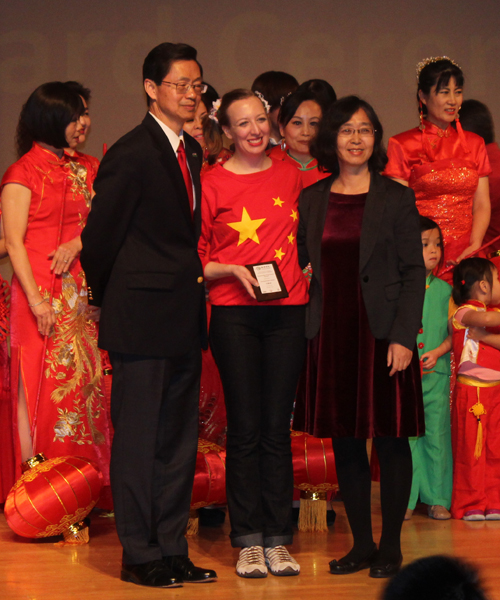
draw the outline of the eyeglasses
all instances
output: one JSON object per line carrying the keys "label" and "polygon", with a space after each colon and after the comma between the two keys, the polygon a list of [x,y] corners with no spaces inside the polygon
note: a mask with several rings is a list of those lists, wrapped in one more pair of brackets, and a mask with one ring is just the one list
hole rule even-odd
{"label": "eyeglasses", "polygon": [[191,84],[182,82],[176,83],[166,81],[162,81],[160,85],[166,84],[170,85],[175,86],[177,93],[182,95],[188,93],[192,88],[196,95],[200,95],[206,92],[208,88],[207,84],[202,83],[196,84]]}
{"label": "eyeglasses", "polygon": [[343,127],[339,129],[338,135],[344,137],[353,137],[357,131],[360,137],[373,137],[376,131],[373,127],[364,127],[357,129],[350,127]]}

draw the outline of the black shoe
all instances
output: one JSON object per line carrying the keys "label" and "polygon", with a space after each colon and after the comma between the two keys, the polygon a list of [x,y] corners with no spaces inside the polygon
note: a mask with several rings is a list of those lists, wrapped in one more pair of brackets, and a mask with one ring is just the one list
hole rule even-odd
{"label": "black shoe", "polygon": [[369,576],[373,578],[389,578],[398,573],[401,567],[403,558],[401,553],[399,557],[396,561],[384,560],[376,559],[373,563],[370,568]]}
{"label": "black shoe", "polygon": [[327,511],[327,526],[330,526],[334,524],[336,519],[336,514],[335,510],[331,509],[330,509],[328,510]]}
{"label": "black shoe", "polygon": [[134,584],[152,587],[167,588],[182,587],[183,582],[181,578],[177,577],[168,567],[163,560],[155,560],[146,563],[131,565],[122,564],[121,576],[121,580],[134,583]]}
{"label": "black shoe", "polygon": [[338,560],[333,560],[329,563],[330,569],[330,573],[335,574],[351,574],[370,567],[377,554],[377,548],[375,545],[370,555],[359,561],[355,561],[349,560],[344,557]]}
{"label": "black shoe", "polygon": [[188,556],[180,555],[178,556],[172,556],[164,557],[164,564],[170,569],[174,575],[185,583],[202,583],[216,581],[217,577],[216,572],[213,570],[196,567],[189,558]]}

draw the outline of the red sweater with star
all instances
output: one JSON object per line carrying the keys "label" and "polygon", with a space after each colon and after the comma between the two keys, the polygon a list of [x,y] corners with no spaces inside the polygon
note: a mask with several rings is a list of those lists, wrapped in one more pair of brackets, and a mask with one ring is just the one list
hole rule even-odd
{"label": "red sweater with star", "polygon": [[253,300],[235,277],[229,277],[208,281],[210,302],[215,305],[300,305],[308,302],[307,282],[298,264],[297,233],[299,220],[298,209],[298,199],[302,186],[299,171],[290,164],[273,160],[270,168],[261,172],[241,175],[233,173],[219,165],[204,176],[202,190],[202,230],[198,250],[204,264],[211,261],[223,264],[254,264],[276,260],[289,294],[288,298],[264,302]]}

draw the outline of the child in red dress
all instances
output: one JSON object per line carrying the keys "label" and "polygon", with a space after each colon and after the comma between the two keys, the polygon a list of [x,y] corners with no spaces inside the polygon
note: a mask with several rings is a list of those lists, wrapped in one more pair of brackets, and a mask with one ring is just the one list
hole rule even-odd
{"label": "child in red dress", "polygon": [[486,259],[474,257],[461,261],[453,272],[453,299],[459,307],[452,317],[453,335],[453,348],[456,366],[457,381],[454,389],[452,411],[452,443],[454,459],[454,478],[451,511],[453,518],[468,520],[500,520],[500,416],[500,309],[489,306],[500,304],[500,284],[496,267]]}

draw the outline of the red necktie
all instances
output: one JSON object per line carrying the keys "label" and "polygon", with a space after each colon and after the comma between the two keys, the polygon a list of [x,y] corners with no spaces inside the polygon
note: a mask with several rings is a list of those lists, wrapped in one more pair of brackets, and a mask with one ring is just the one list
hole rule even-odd
{"label": "red necktie", "polygon": [[191,216],[193,216],[194,202],[192,181],[191,178],[186,159],[186,155],[184,145],[181,139],[177,152],[177,156],[184,180],[189,199],[190,205]]}

